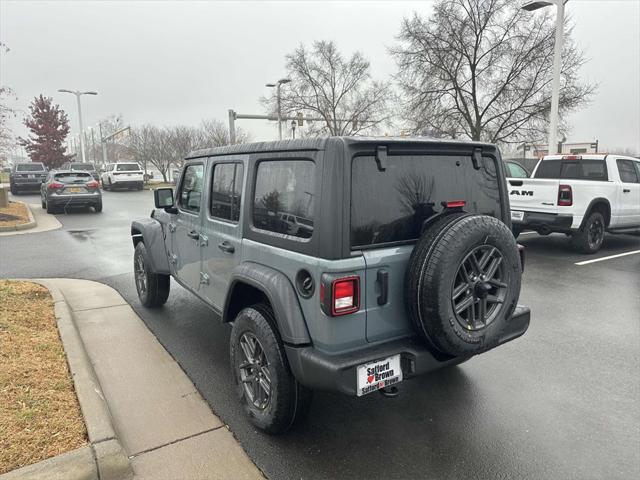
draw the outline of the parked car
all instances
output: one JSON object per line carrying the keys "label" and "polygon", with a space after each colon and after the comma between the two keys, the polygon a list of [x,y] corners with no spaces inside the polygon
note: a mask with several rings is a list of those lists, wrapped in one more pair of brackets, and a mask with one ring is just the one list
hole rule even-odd
{"label": "parked car", "polygon": [[579,251],[585,253],[595,253],[601,248],[606,232],[617,233],[628,233],[640,230],[640,159],[615,155],[555,155],[545,157],[539,161],[530,179],[508,178],[513,231],[516,236],[524,230],[533,230],[543,235],[555,232],[564,233],[571,237],[572,244]]}
{"label": "parked car", "polygon": [[506,161],[505,164],[507,171],[507,177],[512,178],[530,178],[530,172],[523,166],[517,162],[513,161]]}
{"label": "parked car", "polygon": [[66,170],[54,170],[49,173],[44,183],[42,183],[40,192],[42,209],[46,209],[47,213],[53,213],[60,209],[66,209],[76,207],[93,207],[96,213],[100,213],[103,209],[102,196],[99,184],[89,172]]}
{"label": "parked car", "polygon": [[402,138],[333,137],[226,146],[192,153],[185,162],[177,189],[161,188],[154,191],[155,207],[150,217],[132,222],[135,283],[141,303],[148,308],[159,307],[168,300],[171,277],[207,304],[224,322],[231,322],[230,359],[239,399],[255,426],[271,434],[285,431],[307,412],[314,389],[361,396],[380,390],[385,395],[397,395],[397,384],[408,378],[461,363],[524,334],[529,325],[530,309],[518,305],[523,259],[510,229],[508,196],[499,150],[491,144],[419,140]]}
{"label": "parked car", "polygon": [[60,170],[82,171],[86,171],[90,173],[95,180],[100,180],[100,176],[97,171],[93,163],[83,162],[67,162],[61,166]]}
{"label": "parked car", "polygon": [[40,187],[47,175],[47,170],[44,164],[39,162],[28,162],[24,163],[16,163],[13,167],[10,173],[10,192],[15,195],[26,190],[37,191]]}
{"label": "parked car", "polygon": [[109,190],[117,188],[125,188],[142,190],[144,186],[144,174],[138,163],[134,162],[120,162],[116,163],[107,164],[105,170],[101,175],[102,186],[105,190]]}

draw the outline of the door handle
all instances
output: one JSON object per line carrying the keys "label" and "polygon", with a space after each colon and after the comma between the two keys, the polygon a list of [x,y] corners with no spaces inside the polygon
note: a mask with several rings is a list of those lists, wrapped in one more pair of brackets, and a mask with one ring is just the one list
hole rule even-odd
{"label": "door handle", "polygon": [[389,273],[386,269],[382,269],[377,271],[377,281],[380,286],[380,294],[377,298],[377,302],[379,306],[385,305],[388,301],[388,279]]}
{"label": "door handle", "polygon": [[234,253],[235,251],[235,247],[227,241],[223,241],[222,243],[218,244],[218,248],[223,251],[227,253]]}
{"label": "door handle", "polygon": [[189,232],[188,231],[187,236],[195,240],[198,240],[200,236],[199,233],[194,230],[193,230]]}
{"label": "door handle", "polygon": [[623,193],[630,193],[630,189],[623,189]]}

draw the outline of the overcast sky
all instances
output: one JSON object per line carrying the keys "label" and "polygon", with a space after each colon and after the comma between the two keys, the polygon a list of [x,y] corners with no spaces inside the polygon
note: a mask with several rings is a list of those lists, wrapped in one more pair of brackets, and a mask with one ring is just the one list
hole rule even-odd
{"label": "overcast sky", "polygon": [[[431,2],[401,1],[236,1],[232,2],[124,1],[58,1],[0,0],[0,40],[11,49],[0,58],[0,82],[14,89],[19,99],[14,105],[24,111],[33,97],[41,93],[53,97],[69,114],[73,132],[77,132],[75,97],[57,92],[59,88],[99,91],[97,97],[83,97],[84,126],[94,125],[108,114],[119,113],[132,125],[148,122],[164,125],[181,123],[195,125],[205,118],[216,118],[226,122],[230,107],[241,113],[263,113],[258,98],[268,91],[263,85],[284,75],[284,56],[298,44],[323,39],[335,41],[345,55],[359,50],[371,60],[373,77],[384,80],[395,72],[395,66],[386,49],[394,44],[402,19],[415,11],[428,16]],[[570,0],[566,7],[575,24],[574,37],[591,60],[581,74],[601,84],[592,104],[569,118],[572,129],[568,141],[590,141],[599,139],[602,146],[640,149],[640,0]],[[257,140],[274,139],[277,134],[275,125],[260,121],[237,121]],[[26,132],[17,120],[13,130],[22,136]]]}

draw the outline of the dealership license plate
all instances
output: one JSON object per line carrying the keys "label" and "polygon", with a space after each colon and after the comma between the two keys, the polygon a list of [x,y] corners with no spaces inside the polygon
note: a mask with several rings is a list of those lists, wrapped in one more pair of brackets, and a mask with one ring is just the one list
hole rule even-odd
{"label": "dealership license plate", "polygon": [[522,221],[524,218],[524,212],[520,211],[513,211],[512,209],[511,214],[511,219],[513,220]]}
{"label": "dealership license plate", "polygon": [[72,188],[67,188],[66,191],[70,193],[81,193],[83,189],[75,187],[70,187]]}
{"label": "dealership license plate", "polygon": [[396,384],[402,381],[402,375],[400,355],[398,354],[385,359],[358,366],[357,371],[357,396],[361,396],[391,385]]}

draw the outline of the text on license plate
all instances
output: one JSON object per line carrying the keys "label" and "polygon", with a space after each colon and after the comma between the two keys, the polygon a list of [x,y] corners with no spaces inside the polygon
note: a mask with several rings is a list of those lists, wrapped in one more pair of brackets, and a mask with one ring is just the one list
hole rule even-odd
{"label": "text on license plate", "polygon": [[83,190],[81,188],[77,188],[71,187],[72,188],[67,188],[66,191],[70,193],[79,193]]}
{"label": "text on license plate", "polygon": [[517,220],[522,221],[524,217],[524,212],[520,211],[511,211],[511,219],[513,220]]}
{"label": "text on license plate", "polygon": [[357,371],[357,396],[361,396],[391,385],[398,383],[402,381],[402,373],[400,355],[398,354],[385,359],[358,366]]}

